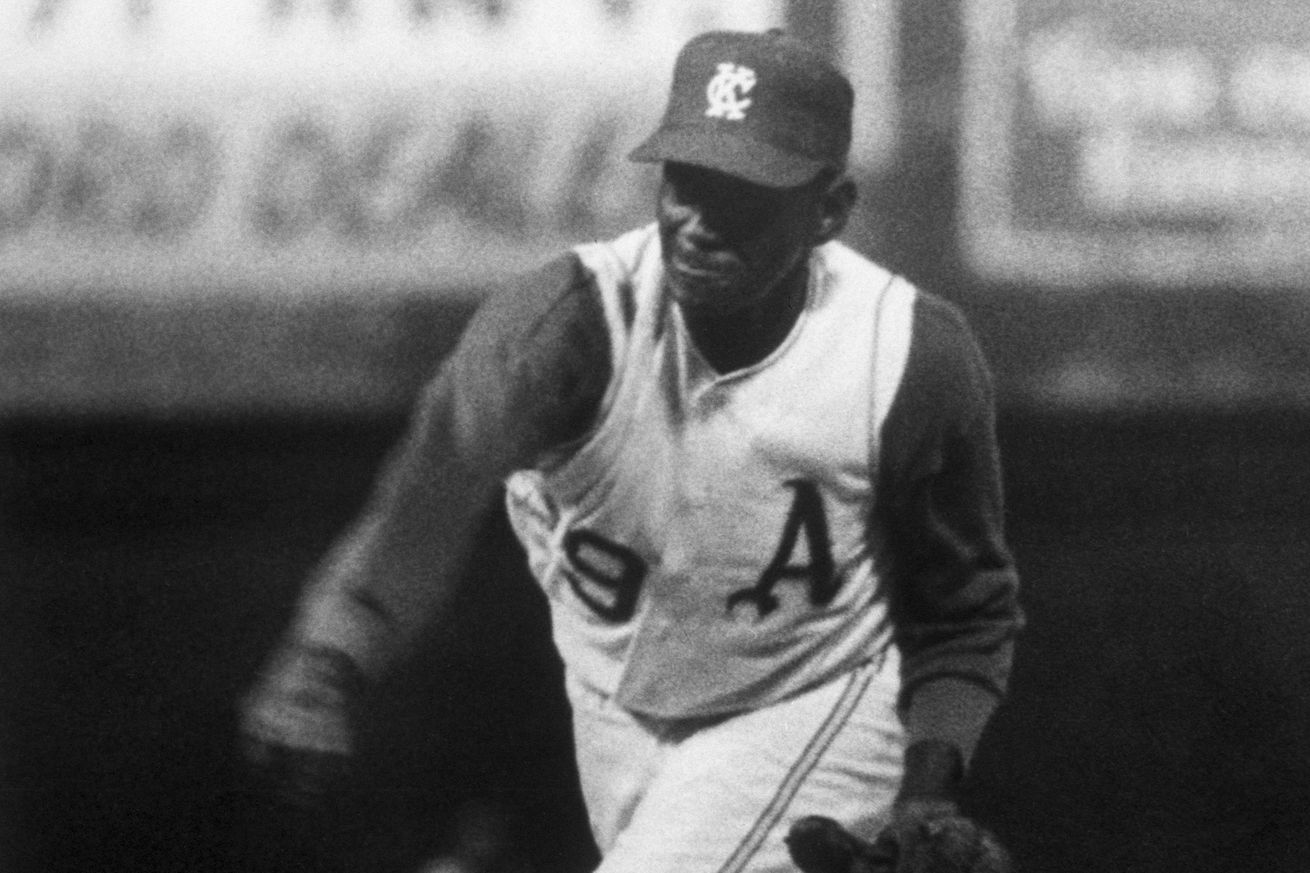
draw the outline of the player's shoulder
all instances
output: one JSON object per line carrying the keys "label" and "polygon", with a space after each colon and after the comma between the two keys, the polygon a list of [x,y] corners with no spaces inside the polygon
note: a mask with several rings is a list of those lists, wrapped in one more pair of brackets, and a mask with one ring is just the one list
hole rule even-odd
{"label": "player's shoulder", "polygon": [[926,341],[931,342],[939,338],[967,342],[971,334],[971,327],[962,308],[945,297],[921,286],[902,274],[897,273],[842,242],[832,241],[817,249],[824,269],[835,283],[859,293],[879,292],[894,287],[914,301],[915,334],[924,334]]}
{"label": "player's shoulder", "polygon": [[829,281],[840,287],[864,291],[873,290],[878,291],[899,280],[905,281],[888,269],[845,243],[833,239],[814,250],[822,270],[829,277]]}
{"label": "player's shoulder", "polygon": [[894,286],[913,298],[916,340],[933,347],[943,344],[949,347],[963,343],[967,345],[974,342],[972,328],[962,307],[933,290],[922,287],[906,276],[897,273],[842,242],[832,241],[818,248],[825,270],[841,284],[863,292],[869,290],[879,291]]}
{"label": "player's shoulder", "polygon": [[991,374],[984,353],[964,308],[958,303],[931,289],[926,288],[842,243],[831,242],[821,247],[825,267],[839,284],[860,293],[893,289],[910,298],[909,351],[903,380],[911,394],[935,397],[985,397],[991,392]]}
{"label": "player's shoulder", "polygon": [[544,314],[581,299],[589,301],[595,298],[600,286],[624,284],[653,255],[658,260],[658,248],[651,246],[657,235],[652,225],[633,230],[611,239],[576,245],[534,268],[503,277],[488,286],[483,296],[484,308],[511,310],[522,315]]}
{"label": "player's shoulder", "polygon": [[564,321],[586,316],[595,309],[592,277],[574,253],[567,250],[533,269],[502,277],[488,288],[479,306],[474,323],[484,330],[509,339],[537,334],[545,323]]}
{"label": "player's shoulder", "polygon": [[638,312],[653,312],[660,307],[662,263],[658,226],[652,222],[610,239],[578,245],[572,251],[589,280],[590,286],[607,315],[611,329],[617,337],[631,332],[638,320]]}
{"label": "player's shoulder", "polygon": [[920,289],[915,300],[913,339],[907,364],[906,382],[918,391],[940,399],[951,398],[967,406],[977,402],[989,403],[993,392],[992,374],[983,349],[963,307],[937,293]]}
{"label": "player's shoulder", "polygon": [[599,284],[621,284],[630,282],[634,276],[658,262],[660,257],[658,227],[652,222],[609,239],[580,244],[571,249],[573,254]]}
{"label": "player's shoulder", "polygon": [[933,291],[917,289],[915,315],[917,332],[921,335],[925,344],[938,345],[971,353],[978,344],[973,328],[965,311],[959,304]]}

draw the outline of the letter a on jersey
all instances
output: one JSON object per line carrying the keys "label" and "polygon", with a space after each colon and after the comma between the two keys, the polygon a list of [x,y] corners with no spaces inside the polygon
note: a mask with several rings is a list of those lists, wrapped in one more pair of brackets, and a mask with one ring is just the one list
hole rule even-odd
{"label": "letter a on jersey", "polygon": [[[798,478],[785,482],[795,493],[779,545],[772,559],[754,586],[734,592],[727,600],[727,609],[731,613],[738,604],[749,603],[754,605],[760,618],[778,609],[779,601],[773,590],[777,583],[786,579],[804,579],[809,581],[809,601],[816,606],[828,604],[835,595],[838,587],[833,560],[826,516],[821,496],[815,484]],[[810,562],[804,564],[790,563],[803,529]]]}

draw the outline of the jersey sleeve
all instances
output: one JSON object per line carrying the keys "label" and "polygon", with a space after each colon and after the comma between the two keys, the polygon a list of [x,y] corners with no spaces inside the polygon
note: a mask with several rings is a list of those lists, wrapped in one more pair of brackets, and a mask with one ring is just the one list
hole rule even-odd
{"label": "jersey sleeve", "polygon": [[902,665],[901,708],[910,741],[941,738],[957,746],[969,760],[984,726],[1007,690],[1015,637],[1025,620],[1018,599],[1018,574],[1005,538],[1001,469],[995,433],[995,403],[992,377],[976,340],[959,309],[934,295],[920,293],[914,314],[913,337],[904,377],[883,429],[878,519],[887,535],[890,557],[888,605]]}
{"label": "jersey sleeve", "polygon": [[439,622],[465,572],[464,564],[508,474],[554,448],[584,435],[591,427],[612,370],[608,329],[593,281],[576,256],[569,254],[492,292],[478,307],[457,345],[419,396],[405,435],[389,456],[364,511],[331,551],[313,577],[291,630],[294,643],[338,649],[353,659],[366,676],[375,677],[413,642],[421,630]]}

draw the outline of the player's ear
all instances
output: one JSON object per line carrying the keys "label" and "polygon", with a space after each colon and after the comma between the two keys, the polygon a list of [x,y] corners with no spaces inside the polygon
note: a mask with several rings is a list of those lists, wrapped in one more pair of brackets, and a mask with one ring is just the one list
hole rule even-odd
{"label": "player's ear", "polygon": [[839,236],[845,228],[851,212],[858,198],[857,184],[847,175],[843,173],[838,175],[826,184],[820,194],[819,203],[819,215],[815,236],[815,245],[823,244]]}

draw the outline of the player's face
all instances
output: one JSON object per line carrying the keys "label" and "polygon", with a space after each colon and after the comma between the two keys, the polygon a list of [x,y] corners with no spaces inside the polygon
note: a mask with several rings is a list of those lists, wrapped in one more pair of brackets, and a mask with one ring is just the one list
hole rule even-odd
{"label": "player's face", "polygon": [[786,189],[769,188],[704,168],[671,162],[665,163],[657,210],[666,276],[672,296],[686,309],[722,316],[764,302],[786,277],[794,275],[811,248],[834,234],[829,215],[834,206],[830,185],[822,182]]}

